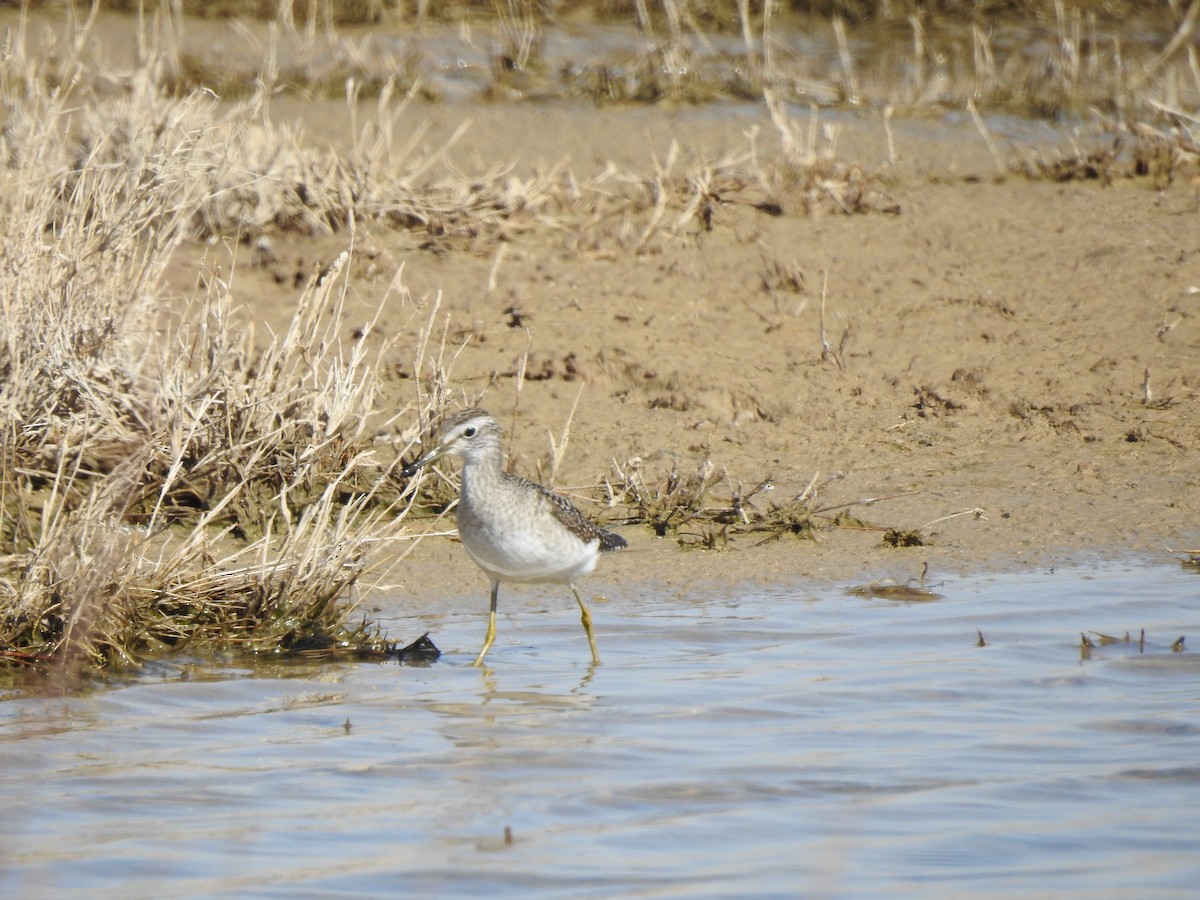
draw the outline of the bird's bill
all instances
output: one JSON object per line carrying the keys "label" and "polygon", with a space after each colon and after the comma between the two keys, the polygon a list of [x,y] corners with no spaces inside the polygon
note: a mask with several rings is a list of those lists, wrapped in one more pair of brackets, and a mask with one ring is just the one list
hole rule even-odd
{"label": "bird's bill", "polygon": [[420,469],[445,455],[447,447],[442,446],[438,446],[424,456],[405,466],[401,470],[401,475],[407,478],[411,477],[417,473]]}

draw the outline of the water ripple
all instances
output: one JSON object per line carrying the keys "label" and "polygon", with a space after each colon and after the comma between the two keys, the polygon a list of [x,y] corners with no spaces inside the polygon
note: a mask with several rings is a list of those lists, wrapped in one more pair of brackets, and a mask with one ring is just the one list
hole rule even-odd
{"label": "water ripple", "polygon": [[[1195,654],[1170,649],[1180,633],[1195,643],[1197,579],[1176,569],[1124,566],[1096,570],[950,580],[935,603],[899,603],[790,584],[710,587],[697,596],[616,597],[594,611],[605,664],[591,668],[574,615],[534,591],[512,595],[490,670],[468,667],[481,617],[421,617],[441,646],[466,648],[425,669],[361,662],[249,667],[215,660],[159,664],[134,681],[65,700],[18,696],[0,704],[0,779],[8,802],[0,831],[0,895],[90,894],[248,896],[739,896],[1186,895],[1200,879],[1200,814],[1194,801],[1200,692]],[[1132,639],[1082,649],[1079,635],[1094,632]]]}

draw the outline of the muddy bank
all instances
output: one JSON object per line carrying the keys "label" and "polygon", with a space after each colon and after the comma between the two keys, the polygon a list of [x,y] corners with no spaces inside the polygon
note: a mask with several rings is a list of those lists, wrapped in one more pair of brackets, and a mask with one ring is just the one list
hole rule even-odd
{"label": "muddy bank", "polygon": [[[739,204],[716,205],[710,225],[687,223],[640,254],[622,253],[557,233],[525,234],[489,247],[420,249],[403,232],[359,226],[348,330],[376,304],[401,264],[416,307],[396,302],[382,314],[385,332],[414,332],[439,291],[454,359],[450,379],[462,403],[481,401],[513,432],[515,470],[546,479],[552,446],[570,420],[569,444],[554,482],[585,506],[632,465],[651,483],[674,466],[686,474],[711,463],[714,504],[769,478],[773,487],[750,501],[762,509],[813,488],[826,525],[844,508],[859,524],[818,530],[815,541],[724,533],[710,525],[659,538],[641,525],[622,527],[635,552],[606,559],[595,580],[616,587],[648,576],[673,581],[809,576],[850,581],[881,575],[912,577],[926,561],[934,572],[1132,554],[1156,556],[1198,544],[1197,382],[1200,377],[1200,239],[1195,188],[1187,183],[1156,191],[1148,180],[1056,184],[984,177],[992,160],[953,126],[908,127],[898,164],[880,182],[899,214],[776,216]],[[468,153],[501,144],[517,170],[550,155],[591,159],[596,111],[556,109],[554,129],[534,129],[534,112],[481,110],[460,149]],[[256,318],[282,318],[294,290],[288,278],[349,245],[349,237],[272,239],[271,263],[240,265],[235,290]],[[457,547],[426,539],[396,574],[403,596],[420,597],[449,578],[467,595],[479,590],[479,576]],[[604,111],[603,132],[612,142],[646,143],[647,112]],[[736,140],[726,120],[693,116],[687,132],[711,146]],[[391,363],[398,397],[413,366],[410,335],[401,335]],[[883,133],[874,122],[846,128],[846,145],[867,147]],[[627,509],[588,505],[600,519],[619,523]],[[900,548],[884,544],[888,529],[901,533]],[[183,279],[195,259],[180,258]]]}

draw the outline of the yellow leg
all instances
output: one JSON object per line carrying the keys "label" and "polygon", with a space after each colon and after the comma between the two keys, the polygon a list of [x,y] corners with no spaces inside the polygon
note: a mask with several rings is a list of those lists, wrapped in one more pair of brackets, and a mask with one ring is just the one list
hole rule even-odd
{"label": "yellow leg", "polygon": [[499,582],[492,581],[491,586],[491,592],[489,622],[483,645],[473,664],[474,668],[481,666],[484,658],[494,641],[496,630],[496,623],[497,601]]}
{"label": "yellow leg", "polygon": [[581,620],[590,646],[593,664],[599,664],[600,660],[598,654],[592,628],[590,613],[580,594],[572,583],[571,588],[573,592],[581,610]]}

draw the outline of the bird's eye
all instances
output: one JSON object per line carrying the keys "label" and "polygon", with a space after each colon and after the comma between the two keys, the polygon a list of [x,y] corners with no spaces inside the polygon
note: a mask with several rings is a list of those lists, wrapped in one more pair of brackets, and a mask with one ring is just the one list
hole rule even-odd
{"label": "bird's eye", "polygon": [[463,433],[465,437],[470,438],[475,436],[477,431],[476,427],[472,426],[466,428]]}

